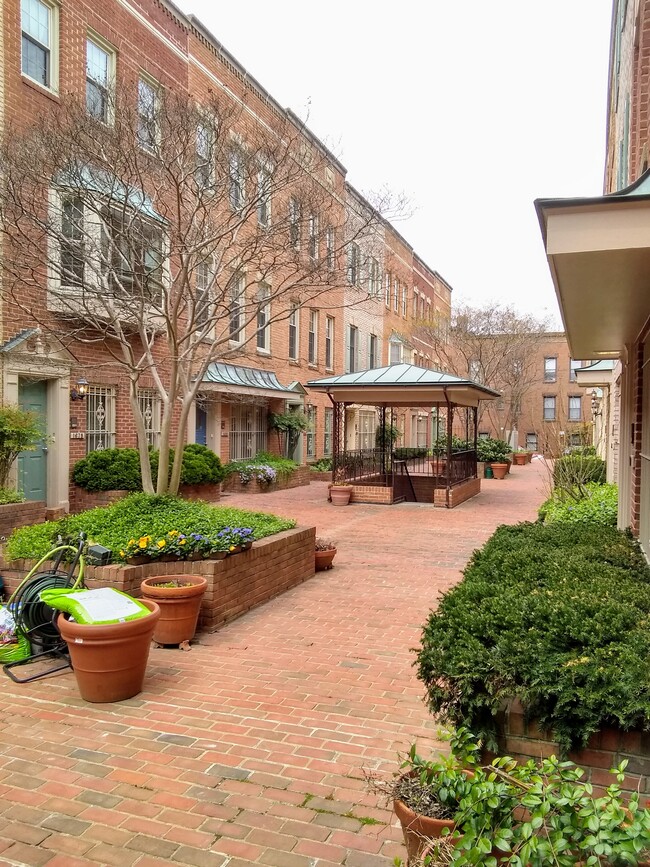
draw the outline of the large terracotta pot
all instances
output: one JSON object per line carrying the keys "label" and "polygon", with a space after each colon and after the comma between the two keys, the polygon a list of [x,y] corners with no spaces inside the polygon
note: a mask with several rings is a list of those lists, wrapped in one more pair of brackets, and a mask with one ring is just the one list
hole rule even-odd
{"label": "large terracotta pot", "polygon": [[[207,587],[207,580],[204,576],[181,575],[171,575],[167,576],[156,576],[144,579],[141,584],[142,597],[155,602],[160,606],[161,614],[153,635],[153,640],[160,644],[172,644],[177,645],[191,640],[195,634],[203,595]],[[181,586],[163,586],[177,581]]]}
{"label": "large terracotta pot", "polygon": [[118,623],[97,625],[82,624],[69,620],[65,614],[59,614],[56,624],[61,635],[68,645],[71,661],[81,697],[88,702],[112,702],[125,700],[138,694],[142,689],[153,632],[160,615],[160,609],[154,601],[142,600],[151,613],[143,617]]}
{"label": "large terracotta pot", "polygon": [[315,565],[316,571],[326,570],[332,568],[333,560],[337,552],[336,548],[320,551],[318,550],[315,551]]}
{"label": "large terracotta pot", "polygon": [[444,829],[448,829],[450,834],[454,829],[456,824],[451,820],[444,820],[427,817],[416,813],[400,800],[394,800],[393,805],[394,811],[401,824],[404,840],[408,855],[408,864],[414,864],[416,860],[423,856],[428,845],[429,839],[442,837]]}
{"label": "large terracotta pot", "polygon": [[351,485],[332,485],[330,492],[331,501],[333,505],[341,506],[349,504],[353,488]]}
{"label": "large terracotta pot", "polygon": [[515,453],[513,456],[513,461],[516,466],[524,466],[527,462],[527,458],[525,453]]}
{"label": "large terracotta pot", "polygon": [[508,471],[508,463],[491,463],[493,474],[495,479],[504,480]]}

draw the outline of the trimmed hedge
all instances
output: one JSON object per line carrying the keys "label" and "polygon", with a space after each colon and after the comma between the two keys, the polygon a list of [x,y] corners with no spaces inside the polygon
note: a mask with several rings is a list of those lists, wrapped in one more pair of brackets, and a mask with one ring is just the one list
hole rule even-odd
{"label": "trimmed hedge", "polygon": [[[139,454],[137,449],[117,448],[92,452],[75,464],[72,471],[72,479],[75,484],[90,492],[114,490],[142,491],[142,483]],[[197,444],[189,444],[184,447],[181,475],[181,484],[191,485],[221,482],[225,476],[219,457],[205,446]],[[150,451],[150,461],[154,483],[157,478],[159,454],[157,451]],[[170,473],[174,457],[174,450],[170,448]]]}
{"label": "trimmed hedge", "polygon": [[256,540],[296,526],[296,522],[269,514],[230,508],[214,507],[200,501],[188,501],[178,497],[150,495],[136,492],[107,507],[100,507],[67,517],[55,522],[47,522],[15,530],[7,542],[6,548],[8,559],[38,559],[53,547],[59,535],[68,540],[76,540],[80,531],[85,532],[89,540],[105,546],[114,552],[114,562],[119,560],[118,552],[126,548],[129,539],[147,535],[164,537],[171,529],[187,535],[194,533],[212,536],[227,527],[250,527]]}
{"label": "trimmed hedge", "polygon": [[499,528],[482,549],[474,554],[465,570],[463,581],[445,594],[424,627],[417,657],[418,675],[426,687],[429,708],[447,724],[464,725],[484,739],[488,747],[495,750],[495,717],[505,700],[518,697],[528,715],[544,729],[552,731],[563,750],[584,747],[592,733],[609,724],[624,729],[650,730],[650,570],[636,541],[612,528],[591,524],[523,524]]}

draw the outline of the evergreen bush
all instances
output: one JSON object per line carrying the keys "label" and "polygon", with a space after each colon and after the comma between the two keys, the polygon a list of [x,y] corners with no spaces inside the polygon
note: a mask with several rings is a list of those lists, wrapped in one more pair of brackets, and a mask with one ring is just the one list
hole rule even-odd
{"label": "evergreen bush", "polygon": [[554,486],[566,489],[583,485],[590,483],[605,484],[606,480],[606,462],[599,457],[589,454],[577,454],[573,453],[555,459],[553,474]]}

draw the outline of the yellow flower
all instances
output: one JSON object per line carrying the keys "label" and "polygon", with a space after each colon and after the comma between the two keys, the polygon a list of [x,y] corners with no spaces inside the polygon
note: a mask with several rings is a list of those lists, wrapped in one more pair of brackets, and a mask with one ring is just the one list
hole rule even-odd
{"label": "yellow flower", "polygon": [[143,549],[147,547],[148,542],[146,538],[147,537],[141,537],[138,543],[139,548]]}
{"label": "yellow flower", "polygon": [[231,545],[229,549],[232,552],[236,550],[236,546],[232,545]]}
{"label": "yellow flower", "polygon": [[173,537],[179,535],[179,531],[173,530],[172,530],[168,532],[168,535]]}
{"label": "yellow flower", "polygon": [[129,540],[128,545],[134,545],[136,544],[135,539],[133,539],[133,538]]}
{"label": "yellow flower", "polygon": [[120,550],[119,554],[121,558],[125,556],[125,554],[124,550]]}
{"label": "yellow flower", "polygon": [[166,544],[166,542],[164,539],[160,539],[157,544],[159,548],[163,548]]}
{"label": "yellow flower", "polygon": [[183,539],[179,540],[179,545],[184,545],[186,543],[186,539]]}

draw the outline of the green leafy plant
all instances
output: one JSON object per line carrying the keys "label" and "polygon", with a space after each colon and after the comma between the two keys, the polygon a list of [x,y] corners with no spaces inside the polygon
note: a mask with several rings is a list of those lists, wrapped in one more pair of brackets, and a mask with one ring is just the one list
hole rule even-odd
{"label": "green leafy plant", "polygon": [[36,415],[17,406],[5,405],[0,408],[0,487],[6,488],[11,468],[15,460],[21,452],[34,450],[38,442],[44,435],[40,421]]}
{"label": "green leafy plant", "polygon": [[584,486],[589,483],[606,484],[606,462],[594,455],[573,453],[556,459],[553,468],[553,480],[555,488],[559,488],[577,500],[583,496]]}
{"label": "green leafy plant", "polygon": [[416,458],[426,457],[428,453],[427,447],[400,447],[393,450],[393,457],[398,460],[406,460]]}
{"label": "green leafy plant", "polygon": [[378,426],[375,431],[375,442],[376,448],[383,450],[390,450],[395,442],[398,440],[401,435],[401,431],[394,425],[387,422],[386,424]]}
{"label": "green leafy plant", "polygon": [[322,458],[310,465],[310,471],[319,472],[328,472],[332,471],[332,466],[333,466],[331,458]]}
{"label": "green leafy plant", "polygon": [[292,458],[295,452],[301,434],[310,429],[311,422],[305,413],[299,410],[282,413],[270,413],[268,417],[269,429],[275,431],[278,435],[278,439],[281,444],[284,439],[284,444],[288,457]]}
{"label": "green leafy plant", "polygon": [[512,452],[512,447],[505,441],[488,437],[479,439],[477,445],[477,460],[482,462],[491,463],[503,463],[508,460]]}
{"label": "green leafy plant", "polygon": [[25,499],[22,493],[6,487],[0,487],[0,505],[13,504],[24,502]]}
{"label": "green leafy plant", "polygon": [[547,523],[569,523],[573,524],[584,523],[599,524],[615,527],[617,522],[618,506],[618,489],[616,485],[590,482],[583,487],[583,495],[579,500],[569,496],[561,489],[556,489],[550,498],[542,504],[538,512],[540,519]]}
{"label": "green leafy plant", "polygon": [[294,461],[266,452],[259,452],[255,458],[228,462],[223,468],[225,477],[237,473],[242,483],[247,484],[254,479],[263,484],[270,484],[279,477],[287,478],[295,471],[298,466]]}
{"label": "green leafy plant", "polygon": [[193,534],[213,538],[224,529],[234,527],[250,529],[257,540],[294,527],[297,522],[269,514],[238,509],[211,506],[199,501],[188,501],[178,497],[134,493],[113,504],[66,517],[58,521],[25,527],[15,531],[6,542],[7,556],[11,559],[25,558],[32,559],[42,556],[52,547],[59,535],[67,539],[75,539],[80,531],[85,532],[89,540],[103,545],[113,551],[115,560],[120,560],[120,550],[126,551],[129,540],[148,536],[157,541],[165,537],[170,530],[175,530],[189,538]]}
{"label": "green leafy plant", "polygon": [[417,656],[418,676],[426,686],[429,708],[446,723],[469,726],[491,749],[496,750],[495,719],[504,701],[518,697],[527,715],[537,720],[540,727],[552,732],[563,750],[584,747],[591,734],[606,726],[650,729],[650,570],[636,541],[612,528],[594,524],[523,524],[499,528],[483,548],[474,554],[464,572],[462,582],[444,594],[424,626]]}

